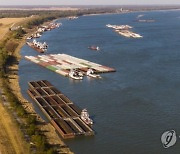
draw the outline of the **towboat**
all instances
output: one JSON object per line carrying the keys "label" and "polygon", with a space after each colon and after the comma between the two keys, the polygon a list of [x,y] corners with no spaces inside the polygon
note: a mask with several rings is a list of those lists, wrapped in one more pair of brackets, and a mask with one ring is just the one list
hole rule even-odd
{"label": "towboat", "polygon": [[80,72],[76,70],[70,70],[69,74],[69,78],[70,77],[73,79],[78,80],[82,80],[83,78],[83,74]]}
{"label": "towboat", "polygon": [[88,49],[95,50],[99,51],[101,49],[97,46],[89,46]]}
{"label": "towboat", "polygon": [[95,78],[101,78],[101,76],[97,74],[96,75],[92,69],[88,69],[86,73],[87,76]]}
{"label": "towboat", "polygon": [[34,38],[33,42],[26,42],[27,45],[31,47],[37,51],[41,53],[45,53],[43,52],[47,51],[48,45],[46,42],[43,43],[36,41]]}
{"label": "towboat", "polygon": [[89,114],[87,110],[88,109],[83,109],[80,116],[81,116],[81,119],[88,125],[92,125],[93,124],[93,120],[89,118]]}

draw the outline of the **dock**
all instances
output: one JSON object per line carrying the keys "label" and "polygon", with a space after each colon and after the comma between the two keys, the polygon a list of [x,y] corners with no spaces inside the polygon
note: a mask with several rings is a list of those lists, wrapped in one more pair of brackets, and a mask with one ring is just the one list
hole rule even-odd
{"label": "dock", "polygon": [[28,82],[29,88],[27,91],[29,95],[40,108],[41,110],[56,130],[64,139],[73,138],[79,136],[90,136],[94,135],[94,131],[92,130],[91,126],[87,125],[80,117],[81,112],[82,110],[78,107],[66,96],[60,91],[54,87],[51,83],[46,80],[41,80],[39,81],[34,81]]}
{"label": "dock", "polygon": [[55,72],[66,77],[69,76],[69,72],[74,69],[79,69],[77,70],[81,71],[85,76],[88,69],[93,69],[96,74],[112,72],[113,72],[117,71],[115,69],[92,62],[82,59],[78,58],[65,54],[51,54],[49,55],[28,56],[25,56],[25,60],[26,59],[37,64],[42,66]]}

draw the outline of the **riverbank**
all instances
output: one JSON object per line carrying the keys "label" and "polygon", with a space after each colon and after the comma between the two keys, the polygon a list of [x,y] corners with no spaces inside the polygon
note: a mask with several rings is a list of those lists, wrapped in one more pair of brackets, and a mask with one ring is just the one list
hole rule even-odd
{"label": "riverbank", "polygon": [[[22,47],[26,42],[26,41],[25,37],[21,42],[16,50],[15,49],[14,56],[16,57],[16,61],[8,68],[10,70],[7,72],[11,72],[12,73],[8,74],[9,81],[9,85],[11,88],[13,93],[17,96],[18,100],[22,103],[22,105],[27,112],[35,116],[37,121],[39,130],[41,130],[46,137],[47,142],[51,145],[56,145],[56,149],[61,153],[65,153],[72,154],[73,152],[72,153],[68,147],[67,147],[63,141],[58,135],[55,131],[54,127],[49,123],[45,122],[35,111],[33,107],[32,103],[28,102],[22,95],[21,93],[21,89],[19,85],[19,80],[18,71],[19,67],[18,64],[22,57],[21,56],[20,51]],[[30,33],[32,33],[36,31],[36,28],[35,28],[31,30]],[[48,24],[50,22],[48,22],[44,24]],[[30,34],[26,34],[27,36]]]}
{"label": "riverbank", "polygon": [[[19,62],[21,59],[20,51],[22,47],[26,42],[25,37],[19,40],[14,40],[14,44],[15,43],[19,44],[15,51],[14,50],[11,56],[15,58],[11,59],[9,63],[6,67],[6,71],[5,77],[1,78],[0,82],[1,84],[0,86],[2,90],[0,92],[1,97],[0,112],[4,114],[0,114],[0,129],[1,127],[0,134],[0,153],[30,153],[30,148],[29,137],[25,137],[26,135],[21,131],[19,126],[26,125],[25,119],[19,118],[14,110],[18,109],[16,107],[9,112],[8,108],[12,108],[9,101],[10,97],[8,92],[4,92],[7,87],[3,85],[6,81],[8,84],[8,88],[10,88],[10,92],[17,98],[19,102],[26,112],[26,114],[32,115],[36,117],[36,125],[39,131],[43,133],[49,146],[56,150],[57,152],[62,153],[66,153],[73,154],[70,150],[65,144],[62,139],[58,136],[53,127],[42,119],[39,116],[34,110],[33,105],[23,97],[21,93],[21,89],[19,85],[18,66]],[[2,36],[0,40],[3,45],[7,48],[7,43],[5,40],[7,39],[12,42],[14,38],[11,38],[12,32],[8,30],[14,25],[22,22],[25,18],[13,18],[13,20],[10,18],[4,18],[0,19],[0,23],[2,22],[0,29],[3,33],[3,38]],[[36,28],[29,30],[30,33],[36,30]],[[3,103],[8,105],[7,109],[3,104]],[[28,20],[26,17],[26,21]],[[11,130],[13,127],[13,131]],[[5,145],[9,145],[8,147]],[[33,144],[35,143],[30,143]]]}
{"label": "riverbank", "polygon": [[[0,153],[19,153],[21,154],[26,153],[28,154],[30,152],[29,145],[24,139],[23,135],[19,127],[15,118],[11,112],[10,111],[8,107],[10,103],[4,93],[2,82],[2,79],[0,78],[0,121]],[[5,37],[9,30],[9,27],[14,24],[20,22],[24,20],[24,18],[2,18],[4,19],[0,19],[1,26],[0,27],[0,33],[2,34],[0,37],[0,41],[2,41],[4,37]]]}
{"label": "riverbank", "polygon": [[11,116],[3,104],[3,103],[4,102],[0,101],[0,136],[0,153],[4,154],[7,153],[17,153],[21,154],[26,153],[28,154],[30,152],[29,149],[28,144],[24,141],[23,136],[18,127],[14,119],[15,118]]}
{"label": "riverbank", "polygon": [[[67,91],[69,96],[81,103],[80,106],[85,106],[89,108],[95,119],[95,124],[94,126],[97,133],[93,139],[79,139],[71,141],[67,141],[70,146],[76,153],[119,153],[119,151],[123,151],[125,153],[133,153],[134,149],[138,153],[142,153],[145,151],[152,150],[152,144],[154,148],[153,153],[164,153],[159,146],[159,135],[164,129],[173,125],[176,125],[176,129],[178,129],[177,122],[174,122],[167,125],[169,119],[164,118],[164,113],[172,114],[168,112],[169,104],[176,106],[171,108],[175,114],[170,119],[179,114],[177,110],[178,106],[178,95],[176,92],[178,81],[177,76],[177,65],[178,59],[171,55],[177,55],[178,49],[171,50],[171,45],[178,46],[177,42],[170,41],[164,48],[158,46],[163,43],[161,42],[167,43],[167,38],[171,38],[168,40],[176,40],[178,33],[178,23],[176,26],[178,14],[172,16],[173,21],[166,17],[165,17],[159,12],[151,15],[161,20],[156,23],[158,29],[153,29],[154,24],[150,23],[138,28],[140,32],[146,31],[145,33],[146,37],[149,37],[150,43],[154,38],[158,38],[150,46],[148,41],[145,41],[143,46],[140,45],[145,39],[138,41],[126,40],[122,43],[117,45],[117,42],[122,42],[121,38],[113,39],[110,37],[112,32],[108,33],[108,37],[104,37],[103,42],[104,51],[102,55],[97,59],[106,63],[109,58],[114,60],[109,62],[109,65],[115,66],[119,70],[115,74],[108,76],[100,82],[92,81],[91,82],[85,81],[79,84],[70,82],[68,84],[68,80],[58,77],[47,72],[47,76],[55,83],[55,85],[59,83],[59,88],[63,87]],[[134,14],[123,17],[118,15],[116,19],[104,17],[102,20],[107,20],[103,23],[110,23],[122,21],[130,21],[130,25],[135,24],[133,20],[137,15]],[[81,46],[72,39],[72,44],[75,44],[78,50],[77,55],[87,55],[89,52],[80,51]],[[98,34],[99,28],[106,24],[98,24],[99,18],[97,18],[94,22],[98,32],[94,31]],[[148,125],[147,129],[136,123],[141,116],[140,123],[144,123]],[[92,21],[91,19],[90,22],[87,21],[85,26],[91,25],[87,29],[90,33]],[[175,31],[171,29],[174,24],[177,32],[177,36],[172,38]],[[34,66],[25,66],[26,71],[22,70],[22,74],[30,69],[30,67],[34,68]],[[137,145],[131,149],[126,148],[130,145]],[[170,37],[168,33],[164,33],[167,29],[170,30]],[[159,107],[164,108],[163,112],[159,112]],[[156,124],[160,122],[162,126],[159,125],[152,126],[152,124]],[[149,136],[147,135],[149,131],[154,135]],[[77,27],[83,25],[78,21]],[[102,133],[110,130],[112,133]],[[60,42],[64,45],[67,40]],[[83,30],[80,29],[75,32],[78,33]],[[85,97],[80,97],[78,93],[80,93]],[[147,138],[149,138],[148,145],[146,144]],[[39,67],[36,72],[43,69]],[[147,71],[149,67],[154,69]],[[116,125],[116,127],[112,129],[112,125]],[[57,33],[55,36],[62,36]],[[99,37],[96,34],[93,38]],[[174,91],[167,90],[167,87]],[[41,76],[39,71],[37,76]],[[92,35],[86,35],[87,38]],[[111,41],[110,45],[106,43]],[[163,99],[164,95],[168,96]],[[70,30],[69,34],[73,34]],[[170,96],[166,95],[170,92]],[[162,27],[163,24],[167,27]],[[170,73],[172,75],[165,75]],[[154,143],[157,139],[158,142]],[[133,47],[139,47],[136,49]],[[157,69],[156,66],[160,66]],[[157,120],[157,114],[159,118]],[[81,40],[84,41],[83,37]],[[164,69],[162,73],[162,68]],[[28,76],[30,73],[25,76]]]}
{"label": "riverbank", "polygon": [[58,135],[55,131],[54,127],[49,123],[47,123],[41,118],[40,117],[34,110],[32,103],[28,102],[22,95],[21,93],[21,89],[19,85],[18,66],[19,62],[21,59],[20,50],[23,45],[27,41],[23,40],[17,49],[14,54],[17,59],[17,61],[12,65],[8,68],[11,70],[13,70],[13,72],[11,71],[11,74],[8,75],[10,86],[13,92],[17,97],[18,99],[22,104],[22,105],[27,112],[36,116],[36,119],[39,125],[38,126],[39,129],[43,132],[46,137],[47,140],[50,145],[57,145],[57,147],[56,147],[60,152],[65,153],[72,154],[73,152],[72,153],[68,147],[67,147],[63,141]]}

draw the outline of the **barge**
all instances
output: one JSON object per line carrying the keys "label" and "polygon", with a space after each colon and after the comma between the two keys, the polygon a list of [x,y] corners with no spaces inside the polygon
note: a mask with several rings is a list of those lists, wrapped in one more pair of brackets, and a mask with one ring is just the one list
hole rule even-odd
{"label": "barge", "polygon": [[39,81],[32,81],[28,83],[29,87],[27,91],[29,95],[40,108],[41,110],[56,130],[64,139],[73,138],[79,136],[90,136],[94,135],[94,132],[91,127],[87,122],[83,121],[82,116],[82,110],[78,107],[68,98],[60,91],[54,87],[51,83],[46,80],[43,80]]}
{"label": "barge", "polygon": [[[78,58],[65,54],[49,54],[51,55],[47,55],[29,56],[25,56],[26,59],[37,64],[42,66],[55,72],[61,75],[72,78],[72,70],[78,71],[78,74],[80,74],[81,78],[78,78],[82,80],[85,75],[95,78],[95,76],[100,79],[99,74],[102,73],[114,72],[116,71],[115,69],[92,62],[82,59]],[[92,72],[90,73],[88,72],[90,69],[93,70],[93,74]]]}
{"label": "barge", "polygon": [[107,24],[106,27],[114,29],[115,31],[116,32],[121,35],[129,38],[131,37],[132,38],[141,38],[144,37],[139,34],[133,32],[128,29],[130,29],[134,28],[128,25],[115,25]]}

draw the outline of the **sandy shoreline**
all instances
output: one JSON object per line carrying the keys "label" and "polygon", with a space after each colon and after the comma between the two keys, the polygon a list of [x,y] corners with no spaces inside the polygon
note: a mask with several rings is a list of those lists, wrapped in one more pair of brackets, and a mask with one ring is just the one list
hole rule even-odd
{"label": "sandy shoreline", "polygon": [[9,65],[9,69],[11,73],[11,74],[8,75],[11,89],[12,89],[13,93],[17,96],[18,100],[22,103],[22,105],[28,113],[35,115],[38,122],[39,123],[41,123],[42,124],[38,126],[41,131],[42,129],[42,131],[46,137],[49,144],[55,145],[59,145],[58,150],[59,148],[59,151],[70,154],[74,153],[73,152],[72,153],[68,147],[67,147],[63,141],[58,135],[55,131],[54,127],[49,123],[47,123],[41,118],[40,117],[35,111],[33,107],[32,103],[28,102],[22,95],[21,93],[21,89],[19,83],[19,78],[18,73],[19,65],[18,67],[19,62],[21,59],[20,51],[23,45],[25,44],[26,40],[22,40],[20,44],[16,50],[14,54],[17,58],[17,62],[10,66]]}

